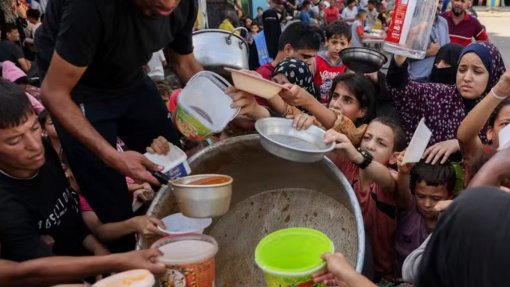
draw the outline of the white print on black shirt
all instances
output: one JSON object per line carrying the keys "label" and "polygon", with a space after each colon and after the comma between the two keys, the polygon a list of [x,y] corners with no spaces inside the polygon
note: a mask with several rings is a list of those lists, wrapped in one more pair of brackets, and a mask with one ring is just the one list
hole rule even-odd
{"label": "white print on black shirt", "polygon": [[75,192],[71,188],[66,188],[56,201],[52,211],[46,217],[46,218],[38,221],[38,230],[49,230],[61,224],[61,219],[65,214],[71,210],[71,212],[79,213],[79,203],[78,198]]}

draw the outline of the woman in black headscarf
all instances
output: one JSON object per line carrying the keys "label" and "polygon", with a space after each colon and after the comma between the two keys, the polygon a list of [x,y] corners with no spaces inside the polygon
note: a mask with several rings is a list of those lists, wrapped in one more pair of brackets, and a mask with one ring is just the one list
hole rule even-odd
{"label": "woman in black headscarf", "polygon": [[456,76],[458,65],[459,60],[463,47],[462,45],[454,43],[448,43],[440,48],[436,56],[433,67],[431,73],[429,77],[429,82],[446,84],[453,85],[456,83]]}
{"label": "woman in black headscarf", "polygon": [[464,191],[441,216],[423,256],[416,286],[421,287],[440,287],[444,286],[455,287],[507,286],[510,281],[510,273],[507,269],[510,265],[510,200],[510,194],[493,187],[476,187]]}

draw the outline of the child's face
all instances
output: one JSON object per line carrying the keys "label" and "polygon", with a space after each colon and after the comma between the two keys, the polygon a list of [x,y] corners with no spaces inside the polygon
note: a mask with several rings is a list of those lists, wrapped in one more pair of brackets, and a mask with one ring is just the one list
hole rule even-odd
{"label": "child's face", "polygon": [[433,219],[437,217],[437,212],[434,211],[434,208],[438,201],[446,200],[450,199],[446,185],[431,186],[427,185],[425,181],[421,181],[416,183],[415,191],[416,201],[417,206],[418,210],[423,217],[427,219]]}
{"label": "child's face", "polygon": [[272,77],[272,81],[277,83],[281,85],[289,83],[288,78],[283,74],[277,74]]}
{"label": "child's face", "polygon": [[366,131],[362,139],[361,143],[361,147],[365,148],[373,156],[374,160],[386,166],[396,163],[396,158],[394,154],[394,144],[395,136],[392,128],[377,121],[372,121],[368,126]]}
{"label": "child's face", "polygon": [[286,44],[288,45],[287,47],[289,48],[284,49],[284,50],[286,54],[286,58],[290,57],[294,57],[302,60],[310,67],[312,63],[312,58],[316,56],[317,52],[317,50],[311,49],[294,49],[290,44]]}
{"label": "child's face", "polygon": [[258,33],[259,29],[258,25],[251,25],[251,32],[254,34]]}
{"label": "child's face", "polygon": [[361,108],[359,100],[356,97],[344,83],[340,82],[336,86],[331,100],[329,104],[329,108],[334,108],[341,111],[343,115],[350,119],[350,120],[354,122],[358,119],[364,117],[368,109],[364,108]]}
{"label": "child's face", "polygon": [[342,35],[333,35],[331,38],[327,39],[326,44],[329,56],[334,59],[339,59],[339,53],[344,49],[348,47],[349,47],[350,43],[346,37]]}
{"label": "child's face", "polygon": [[495,148],[499,148],[499,132],[510,123],[510,105],[507,105],[500,110],[499,113],[494,122],[494,126],[489,128],[487,132],[487,136],[488,138],[492,143]]}

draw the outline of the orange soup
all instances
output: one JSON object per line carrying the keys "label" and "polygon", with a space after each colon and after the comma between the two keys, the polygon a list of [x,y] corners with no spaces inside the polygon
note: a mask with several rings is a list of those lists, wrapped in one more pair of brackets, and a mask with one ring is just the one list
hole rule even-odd
{"label": "orange soup", "polygon": [[196,180],[186,183],[188,185],[209,185],[222,184],[227,182],[231,179],[229,177],[223,176],[212,176],[210,177],[204,178]]}

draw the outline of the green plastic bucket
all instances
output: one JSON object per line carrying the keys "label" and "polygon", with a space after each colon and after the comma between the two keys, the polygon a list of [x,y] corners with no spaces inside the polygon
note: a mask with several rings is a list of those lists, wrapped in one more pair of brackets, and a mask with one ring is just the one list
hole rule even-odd
{"label": "green plastic bucket", "polygon": [[304,228],[288,228],[276,231],[264,237],[258,244],[255,251],[255,262],[263,272],[267,287],[311,287],[326,286],[321,284],[313,284],[312,275],[324,269],[326,264],[321,258],[322,254],[328,252],[334,252],[334,243],[323,233],[314,229]]}

